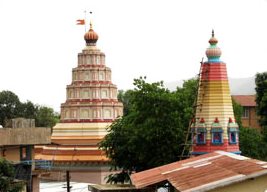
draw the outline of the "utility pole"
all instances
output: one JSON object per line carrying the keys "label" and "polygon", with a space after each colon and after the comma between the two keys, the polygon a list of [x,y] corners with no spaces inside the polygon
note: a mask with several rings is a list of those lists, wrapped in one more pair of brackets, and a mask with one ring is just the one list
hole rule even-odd
{"label": "utility pole", "polygon": [[71,187],[70,186],[70,178],[69,171],[66,171],[66,176],[67,188],[67,192],[70,192]]}

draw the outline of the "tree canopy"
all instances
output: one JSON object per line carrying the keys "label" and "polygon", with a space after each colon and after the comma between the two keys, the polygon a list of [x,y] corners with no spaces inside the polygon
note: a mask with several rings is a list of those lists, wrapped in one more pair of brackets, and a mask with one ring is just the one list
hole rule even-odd
{"label": "tree canopy", "polygon": [[235,117],[236,120],[239,125],[239,145],[242,155],[253,158],[263,160],[267,160],[267,143],[264,139],[264,136],[258,129],[254,128],[247,127],[243,127],[241,119],[243,111],[243,107],[237,103],[233,100],[233,106]]}
{"label": "tree canopy", "polygon": [[188,121],[192,118],[193,108],[192,108],[197,85],[195,78],[185,82],[182,88],[178,88],[174,93],[163,87],[163,82],[147,83],[145,78],[140,77],[139,79],[134,79],[135,89],[124,92],[121,92],[120,100],[122,100],[127,110],[123,117],[117,119],[108,129],[108,133],[105,138],[100,144],[100,148],[104,150],[106,154],[111,160],[114,169],[120,169],[122,173],[111,176],[109,182],[120,180],[125,180],[126,176],[129,174],[173,162],[178,160],[181,154],[185,140],[185,133],[188,127]]}
{"label": "tree canopy", "polygon": [[239,137],[240,138],[239,141],[240,149],[242,153],[242,155],[257,159],[263,160],[267,160],[267,143],[264,139],[263,134],[258,130],[254,128],[250,128],[242,127],[240,128]]}
{"label": "tree canopy", "polygon": [[4,125],[5,121],[5,120],[17,117],[19,115],[19,111],[21,103],[17,95],[10,91],[4,91],[0,92],[0,125]]}
{"label": "tree canopy", "polygon": [[31,101],[21,102],[16,94],[10,91],[1,91],[0,94],[0,125],[6,126],[5,125],[6,120],[14,118],[21,117],[35,119],[36,121],[36,126],[39,127],[53,127],[59,120],[59,114],[55,112],[52,108],[44,106],[41,106],[37,104],[33,104]]}
{"label": "tree canopy", "polygon": [[262,72],[264,73],[257,73],[256,76],[255,80],[256,88],[256,97],[257,109],[257,113],[260,117],[260,124],[264,129],[264,131],[267,138],[267,72]]}

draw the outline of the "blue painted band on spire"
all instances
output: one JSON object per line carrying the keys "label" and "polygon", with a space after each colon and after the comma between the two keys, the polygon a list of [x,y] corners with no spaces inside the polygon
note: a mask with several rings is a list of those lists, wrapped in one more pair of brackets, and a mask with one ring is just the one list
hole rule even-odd
{"label": "blue painted band on spire", "polygon": [[214,57],[216,58],[208,58],[208,62],[215,62],[213,63],[221,62],[220,58],[218,57]]}

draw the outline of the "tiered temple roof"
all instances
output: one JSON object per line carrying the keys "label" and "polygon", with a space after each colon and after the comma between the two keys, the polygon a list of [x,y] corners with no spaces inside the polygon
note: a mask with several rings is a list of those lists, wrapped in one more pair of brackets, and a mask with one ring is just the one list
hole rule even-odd
{"label": "tiered temple roof", "polygon": [[52,160],[54,166],[61,167],[65,165],[72,166],[79,165],[80,168],[91,163],[97,164],[109,162],[104,153],[98,148],[98,144],[107,133],[106,129],[118,116],[122,116],[123,110],[123,104],[117,100],[117,87],[111,82],[111,69],[105,66],[105,54],[101,50],[97,48],[96,43],[98,39],[98,35],[93,29],[92,24],[90,24],[90,28],[88,32],[85,33],[84,38],[87,46],[78,55],[78,66],[72,69],[72,81],[70,85],[67,85],[66,94],[67,97],[65,103],[61,104],[61,117],[60,122],[53,127],[53,131],[51,139],[52,145],[36,147],[36,159]]}

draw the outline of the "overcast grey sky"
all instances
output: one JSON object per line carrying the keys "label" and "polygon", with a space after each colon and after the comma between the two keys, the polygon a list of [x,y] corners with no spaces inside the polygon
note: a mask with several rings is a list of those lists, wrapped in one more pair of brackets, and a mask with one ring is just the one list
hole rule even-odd
{"label": "overcast grey sky", "polygon": [[71,69],[77,66],[77,54],[86,46],[83,39],[84,27],[76,25],[76,19],[83,19],[85,10],[94,12],[92,17],[94,29],[100,35],[97,45],[106,55],[106,65],[112,69],[112,79],[119,89],[125,89],[132,88],[133,78],[146,75],[149,81],[159,81],[170,82],[194,77],[199,71],[199,63],[203,56],[206,60],[205,51],[209,45],[208,41],[211,35],[211,30],[215,29],[215,36],[219,41],[218,45],[222,50],[221,59],[227,63],[228,76],[234,78],[254,76],[258,72],[266,71],[267,35],[267,0],[120,0],[77,0],[73,1],[53,0],[0,0],[0,21],[1,25],[0,36],[0,91],[7,90],[13,91],[24,101],[29,100],[33,102],[51,107],[58,111],[61,103],[65,102],[66,85],[71,83]]}

